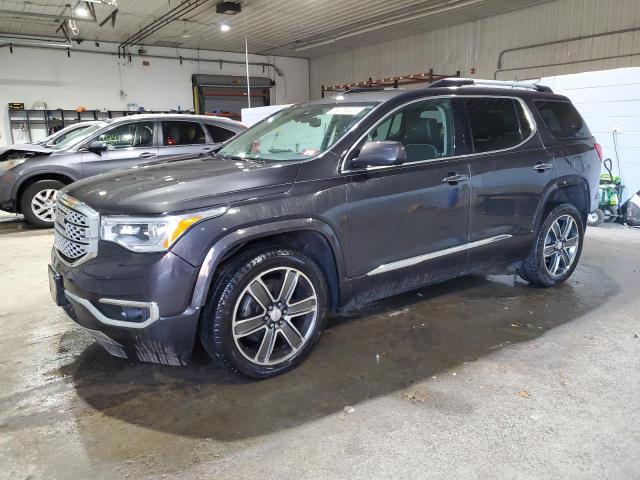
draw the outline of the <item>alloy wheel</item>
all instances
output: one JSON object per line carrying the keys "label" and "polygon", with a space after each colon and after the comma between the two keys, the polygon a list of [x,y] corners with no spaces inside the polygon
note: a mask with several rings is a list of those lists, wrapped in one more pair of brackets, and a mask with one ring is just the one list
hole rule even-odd
{"label": "alloy wheel", "polygon": [[55,213],[54,210],[56,197],[58,190],[54,189],[45,189],[36,193],[31,200],[31,208],[34,215],[40,220],[44,222],[53,222]]}
{"label": "alloy wheel", "polygon": [[318,303],[316,291],[312,283],[304,273],[292,267],[277,267],[258,274],[248,283],[239,296],[234,307],[232,322],[232,331],[235,344],[242,355],[251,362],[261,365],[276,365],[284,362],[295,356],[309,341],[314,332],[318,311]]}
{"label": "alloy wheel", "polygon": [[554,278],[562,277],[570,270],[575,260],[578,250],[580,239],[580,232],[577,224],[571,215],[562,215],[555,220],[548,229],[545,239],[544,248],[544,264],[547,271]]}

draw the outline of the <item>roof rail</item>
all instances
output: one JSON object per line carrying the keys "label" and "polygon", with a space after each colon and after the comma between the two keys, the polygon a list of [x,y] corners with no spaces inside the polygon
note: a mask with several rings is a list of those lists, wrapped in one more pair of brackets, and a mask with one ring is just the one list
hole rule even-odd
{"label": "roof rail", "polygon": [[379,87],[375,86],[377,87],[358,87],[349,89],[341,93],[342,94],[348,94],[359,93],[368,92],[383,91],[386,89],[383,87]]}
{"label": "roof rail", "polygon": [[528,89],[548,93],[553,93],[552,89],[547,86],[525,82],[509,81],[489,80],[465,78],[459,78],[453,77],[436,81],[429,86],[429,88],[452,87],[475,86],[491,86]]}

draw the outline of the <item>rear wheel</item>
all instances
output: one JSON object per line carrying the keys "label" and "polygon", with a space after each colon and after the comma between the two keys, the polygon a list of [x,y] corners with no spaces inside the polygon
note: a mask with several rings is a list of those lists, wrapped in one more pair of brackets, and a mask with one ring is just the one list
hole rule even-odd
{"label": "rear wheel", "polygon": [[520,273],[521,277],[530,283],[545,287],[555,286],[567,280],[576,268],[582,249],[584,230],[580,214],[572,204],[561,204],[553,209],[539,228],[534,245],[528,257],[523,263]]}
{"label": "rear wheel", "polygon": [[40,180],[27,187],[23,193],[20,200],[21,210],[27,222],[32,225],[39,228],[51,228],[54,224],[54,211],[55,201],[58,191],[66,185],[58,180]]}
{"label": "rear wheel", "polygon": [[213,290],[203,314],[200,332],[201,342],[210,356],[220,358],[230,370],[243,376],[255,379],[263,379],[281,374],[299,365],[315,346],[325,326],[328,292],[325,279],[321,270],[313,260],[301,253],[287,248],[263,248],[251,250],[230,261],[224,268]]}

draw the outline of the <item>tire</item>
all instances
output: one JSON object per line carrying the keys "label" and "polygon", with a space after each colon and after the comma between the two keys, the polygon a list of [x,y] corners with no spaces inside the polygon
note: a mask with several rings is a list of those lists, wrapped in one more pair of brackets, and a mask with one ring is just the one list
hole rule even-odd
{"label": "tire", "polygon": [[605,223],[614,223],[618,220],[618,215],[617,208],[613,207],[605,207],[603,214],[604,219],[603,219]]}
{"label": "tire", "polygon": [[[38,228],[52,228],[54,224],[53,207],[56,193],[66,185],[58,180],[40,180],[27,187],[23,193],[20,200],[21,210],[27,222],[31,225]],[[37,209],[38,205],[42,206],[42,210]]]}
{"label": "tire", "polygon": [[529,255],[523,263],[519,273],[522,278],[532,284],[543,287],[551,287],[561,284],[569,278],[577,266],[582,250],[584,235],[584,228],[580,213],[573,205],[565,203],[556,207],[548,214],[543,223],[539,227],[533,247]]}
{"label": "tire", "polygon": [[[305,359],[318,342],[325,327],[329,294],[326,280],[322,271],[314,261],[300,252],[284,247],[264,247],[251,249],[227,262],[215,282],[204,310],[200,325],[200,338],[205,351],[213,358],[221,359],[228,369],[241,376],[252,379],[265,379],[279,375],[296,367]],[[295,308],[297,315],[289,316]],[[283,288],[285,284],[293,289]],[[292,295],[284,295],[286,290]]]}
{"label": "tire", "polygon": [[587,222],[588,226],[598,226],[602,224],[604,222],[605,218],[604,211],[599,208],[594,211],[594,212],[589,214],[587,217]]}

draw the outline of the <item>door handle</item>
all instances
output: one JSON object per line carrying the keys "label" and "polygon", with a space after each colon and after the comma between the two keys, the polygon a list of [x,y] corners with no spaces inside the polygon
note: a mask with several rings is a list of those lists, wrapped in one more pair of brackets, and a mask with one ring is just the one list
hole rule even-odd
{"label": "door handle", "polygon": [[457,174],[453,172],[451,172],[448,176],[442,179],[442,182],[452,184],[450,185],[455,185],[459,182],[465,181],[469,178],[467,175]]}
{"label": "door handle", "polygon": [[533,167],[533,169],[539,172],[543,172],[545,171],[554,168],[552,167],[554,166],[547,163],[538,162],[540,163],[536,163]]}
{"label": "door handle", "polygon": [[154,158],[158,156],[158,154],[157,153],[149,152],[144,152],[139,155],[139,158]]}

